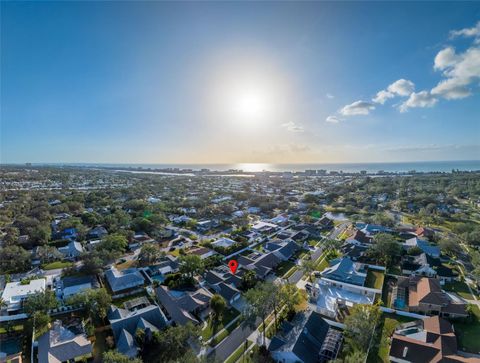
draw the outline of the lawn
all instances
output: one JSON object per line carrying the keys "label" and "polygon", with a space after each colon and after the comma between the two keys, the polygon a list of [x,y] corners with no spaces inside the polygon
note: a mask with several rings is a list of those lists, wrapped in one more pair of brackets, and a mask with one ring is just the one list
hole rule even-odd
{"label": "lawn", "polygon": [[4,323],[2,323],[2,327],[0,327],[0,334],[4,334],[7,333],[7,330],[11,332],[19,332],[23,330],[24,328],[23,324]]}
{"label": "lawn", "polygon": [[124,262],[116,265],[116,268],[119,270],[123,270],[134,267],[135,266],[137,261],[135,260],[128,260]]}
{"label": "lawn", "polygon": [[224,311],[221,321],[215,323],[211,317],[208,318],[207,326],[202,330],[202,335],[203,341],[206,341],[212,337],[216,333],[223,329],[224,325],[225,326],[240,314],[236,309],[232,308]]}
{"label": "lawn", "polygon": [[280,263],[275,270],[276,275],[282,277],[291,269],[295,266],[295,263],[292,262],[287,260]]}
{"label": "lawn", "polygon": [[51,270],[55,269],[66,268],[72,266],[73,264],[72,262],[64,261],[58,261],[54,262],[42,265],[42,269],[47,270]]}
{"label": "lawn", "polygon": [[321,272],[322,271],[329,266],[329,263],[326,256],[327,253],[325,252],[319,257],[317,267],[316,265],[316,270]]}
{"label": "lawn", "polygon": [[287,279],[291,277],[298,269],[295,267],[293,268],[292,268],[288,271],[287,272],[283,277],[283,278]]}
{"label": "lawn", "polygon": [[453,323],[457,337],[459,349],[471,353],[480,354],[480,310],[478,306],[474,305],[470,305],[473,315],[473,321],[469,322],[455,322]]}
{"label": "lawn", "polygon": [[469,300],[473,300],[473,297],[470,292],[466,283],[464,282],[456,281],[452,281],[454,282],[445,283],[444,287],[443,287],[445,291],[455,292],[456,293],[462,297]]}
{"label": "lawn", "polygon": [[245,350],[249,348],[249,347],[254,343],[250,341],[246,341],[248,342],[247,348],[245,348],[245,344],[242,344],[225,360],[225,363],[234,363],[238,360],[239,360]]}
{"label": "lawn", "polygon": [[365,286],[370,288],[381,289],[382,289],[385,275],[382,271],[378,271],[370,269],[368,269],[367,273]]}

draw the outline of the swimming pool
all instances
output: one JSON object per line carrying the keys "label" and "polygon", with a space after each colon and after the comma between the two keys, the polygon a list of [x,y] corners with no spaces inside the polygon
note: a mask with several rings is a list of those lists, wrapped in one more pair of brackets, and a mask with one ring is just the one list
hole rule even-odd
{"label": "swimming pool", "polygon": [[23,338],[20,337],[16,338],[9,338],[0,340],[0,350],[2,353],[6,353],[6,355],[11,355],[22,351],[22,339]]}

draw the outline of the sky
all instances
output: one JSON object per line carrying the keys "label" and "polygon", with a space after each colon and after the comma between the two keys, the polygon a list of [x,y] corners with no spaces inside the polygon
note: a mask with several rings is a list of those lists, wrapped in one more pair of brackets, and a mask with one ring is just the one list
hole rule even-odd
{"label": "sky", "polygon": [[1,2],[1,94],[0,163],[42,162],[135,163],[291,163],[427,161],[434,160],[480,160],[480,2],[96,2]]}

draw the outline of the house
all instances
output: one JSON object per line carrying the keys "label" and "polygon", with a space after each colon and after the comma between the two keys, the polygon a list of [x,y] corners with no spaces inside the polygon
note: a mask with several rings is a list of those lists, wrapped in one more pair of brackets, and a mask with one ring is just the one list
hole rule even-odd
{"label": "house", "polygon": [[111,305],[107,315],[116,343],[116,349],[121,353],[133,358],[138,354],[139,348],[135,340],[135,334],[138,328],[144,330],[146,337],[151,336],[152,333],[160,330],[167,326],[166,319],[160,308],[155,305],[151,305],[132,311],[119,308],[113,305]]}
{"label": "house", "polygon": [[428,241],[422,240],[416,237],[412,237],[414,238],[407,239],[404,244],[403,247],[408,250],[411,248],[416,247],[420,248],[423,252],[432,257],[439,258],[440,256],[440,248],[437,246],[432,246]]}
{"label": "house", "polygon": [[258,252],[254,252],[246,256],[238,256],[237,260],[238,264],[247,270],[251,270],[255,272],[257,277],[261,279],[265,279],[270,272],[283,261],[272,252],[264,254]]}
{"label": "house", "polygon": [[277,335],[272,339],[268,348],[274,361],[284,363],[310,363],[327,362],[331,360],[335,360],[341,348],[343,337],[342,333],[331,325],[316,312],[312,312],[305,320],[303,326],[301,325],[295,329],[288,329],[287,334]]}
{"label": "house", "polygon": [[467,305],[460,299],[452,294],[449,294],[441,289],[440,281],[438,279],[418,276],[411,276],[407,278],[399,278],[397,283],[392,292],[392,299],[394,307],[412,312],[430,315],[437,315],[451,318],[464,317],[468,316],[466,309]]}
{"label": "house", "polygon": [[328,230],[332,230],[330,229],[334,228],[334,221],[326,216],[322,216],[316,223],[317,226],[323,231]]}
{"label": "house", "polygon": [[415,230],[414,234],[418,237],[421,238],[425,238],[429,239],[433,238],[435,234],[434,230],[424,227],[419,227]]}
{"label": "house", "polygon": [[61,320],[56,320],[53,324],[52,329],[40,336],[38,340],[38,363],[57,363],[79,361],[85,360],[92,357],[93,348],[91,343],[85,334],[76,334],[63,326]]}
{"label": "house", "polygon": [[36,293],[45,291],[46,285],[46,280],[43,278],[28,281],[28,283],[16,282],[11,282],[6,284],[4,290],[2,294],[2,299],[6,304],[6,309],[9,314],[11,314],[21,310],[22,306],[22,302],[29,296],[33,295]]}
{"label": "house", "polygon": [[402,274],[407,275],[412,275],[429,277],[433,278],[437,277],[437,271],[430,265],[426,254],[424,253],[417,256],[407,256],[403,259],[401,267],[402,271]]}
{"label": "house", "polygon": [[242,280],[236,273],[235,275],[228,271],[226,266],[222,265],[212,270],[206,271],[204,278],[209,287],[210,287],[214,290],[225,299],[226,302],[230,305],[240,298],[241,294],[238,288],[241,286]]}
{"label": "house", "polygon": [[291,240],[281,241],[277,243],[268,243],[265,245],[265,249],[272,251],[275,255],[283,261],[285,261],[293,257],[297,251],[298,251],[302,248],[298,244]]}
{"label": "house", "polygon": [[198,256],[203,260],[208,258],[216,254],[218,254],[213,250],[209,249],[205,247],[200,247],[198,248],[192,249],[188,251],[188,254],[193,254]]}
{"label": "house", "polygon": [[409,323],[403,324],[396,328],[392,337],[389,358],[391,362],[405,363],[444,362],[452,362],[477,363],[480,359],[473,357],[469,357],[458,352],[457,339],[452,324],[438,316],[435,316]]}
{"label": "house", "polygon": [[372,237],[367,237],[367,235],[363,232],[359,230],[355,230],[354,234],[346,239],[346,242],[351,244],[360,245],[364,245],[371,244],[372,242]]}
{"label": "house", "polygon": [[115,268],[116,267],[112,267],[105,272],[105,277],[113,293],[117,293],[124,292],[131,289],[137,288],[143,285],[145,281],[143,276],[139,270],[135,268],[126,269],[121,271]]}
{"label": "house", "polygon": [[278,226],[275,224],[263,221],[260,221],[256,223],[250,228],[255,232],[258,233],[271,233],[278,229]]}
{"label": "house", "polygon": [[157,264],[148,267],[149,274],[152,276],[153,275],[165,275],[169,273],[171,273],[178,272],[179,268],[179,264],[178,260],[175,256],[169,255],[167,255],[161,259]]}
{"label": "house", "polygon": [[217,247],[228,248],[236,244],[237,242],[231,239],[224,237],[222,237],[211,243],[211,244],[213,247]]}
{"label": "house", "polygon": [[67,245],[68,246],[60,247],[59,246],[58,251],[64,255],[66,259],[78,259],[84,251],[84,249],[81,243],[79,242],[74,241],[70,241]]}
{"label": "house", "polygon": [[101,239],[107,235],[108,235],[108,231],[102,226],[98,226],[96,227],[91,229],[87,234],[87,239]]}
{"label": "house", "polygon": [[95,276],[78,276],[80,277],[69,276],[64,278],[60,280],[56,290],[57,297],[61,299],[66,299],[73,295],[80,293],[87,290],[100,287],[98,280]]}
{"label": "house", "polygon": [[392,229],[380,225],[370,224],[357,223],[356,226],[359,229],[368,237],[372,237],[376,234],[381,233],[391,233]]}
{"label": "house", "polygon": [[138,232],[136,233],[135,233],[132,239],[129,243],[129,248],[135,248],[145,243],[151,243],[156,241],[147,234],[148,233],[142,232]]}
{"label": "house", "polygon": [[201,318],[207,316],[209,312],[209,306],[210,300],[213,295],[207,290],[203,288],[200,288],[194,291],[181,291],[171,290],[164,286],[159,286],[156,290],[156,295],[158,300],[166,313],[168,319],[178,325],[183,325],[189,322],[196,324],[199,324]]}
{"label": "house", "polygon": [[365,255],[368,248],[368,246],[351,243],[345,243],[345,244],[341,246],[341,250],[344,257],[348,257],[349,258],[353,261],[357,261],[358,260]]}
{"label": "house", "polygon": [[315,305],[318,312],[329,317],[335,317],[337,313],[342,307],[351,306],[355,304],[373,304],[377,296],[381,295],[385,272],[385,268],[380,266],[371,265],[355,262],[349,258],[345,257],[330,261],[330,266],[320,273],[320,277],[311,291],[311,296],[312,300],[317,301]]}

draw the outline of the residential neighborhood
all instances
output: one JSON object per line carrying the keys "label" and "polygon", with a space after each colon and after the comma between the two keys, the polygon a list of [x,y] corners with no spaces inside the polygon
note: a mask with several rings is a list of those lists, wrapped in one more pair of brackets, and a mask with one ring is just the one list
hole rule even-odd
{"label": "residential neighborhood", "polygon": [[[480,362],[480,313],[479,304],[478,197],[479,179],[476,173],[371,177],[363,175],[309,177],[300,173],[293,178],[264,174],[241,177],[196,176],[195,185],[188,181],[193,177],[119,173],[111,170],[73,169],[67,172],[78,176],[66,182],[62,168],[2,168],[1,197],[1,334],[2,362],[124,361],[165,362],[181,361],[244,362],[326,362],[330,361],[403,362]],[[426,202],[414,195],[419,179],[432,190]],[[446,215],[441,208],[446,200],[462,212]],[[382,191],[382,198],[370,199],[364,190]],[[447,188],[439,189],[435,186],[440,180]],[[236,269],[229,268],[233,259]],[[457,185],[470,185],[458,190]]]}

